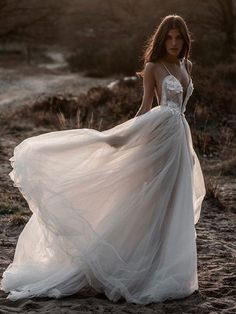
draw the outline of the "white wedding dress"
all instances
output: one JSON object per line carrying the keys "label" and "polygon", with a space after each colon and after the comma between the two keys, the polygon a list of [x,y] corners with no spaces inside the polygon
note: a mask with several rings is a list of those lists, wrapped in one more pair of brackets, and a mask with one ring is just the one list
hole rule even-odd
{"label": "white wedding dress", "polygon": [[[52,132],[26,139],[15,148],[14,156],[10,159],[13,167],[10,177],[26,199],[33,214],[26,225],[19,237],[13,261],[4,272],[0,287],[6,292],[10,292],[7,298],[14,300],[39,296],[47,296],[57,298],[73,294],[88,284],[115,302],[122,297],[128,302],[141,304],[185,297],[198,289],[196,238],[195,225],[198,221],[205,192],[204,181],[199,161],[193,148],[190,130],[184,114],[187,102],[193,90],[191,77],[184,98],[182,84],[169,72],[162,82],[162,97],[160,105],[153,108],[149,111],[103,132],[86,128]],[[118,138],[124,141],[124,145],[118,148],[108,145],[113,138]]]}

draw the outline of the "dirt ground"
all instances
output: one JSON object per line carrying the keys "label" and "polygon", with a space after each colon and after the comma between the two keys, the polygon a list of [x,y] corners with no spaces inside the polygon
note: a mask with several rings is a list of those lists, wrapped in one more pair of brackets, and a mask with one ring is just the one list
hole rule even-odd
{"label": "dirt ground", "polygon": [[50,70],[43,68],[32,66],[22,65],[22,64],[12,68],[2,67],[0,62],[0,109],[11,107],[15,107],[25,103],[33,102],[40,97],[41,98],[58,93],[63,94],[69,94],[78,95],[84,92],[88,91],[88,89],[94,86],[105,86],[115,80],[112,78],[96,78],[86,77],[81,73],[74,73],[58,70]]}
{"label": "dirt ground", "polygon": [[[89,287],[72,296],[57,300],[47,298],[22,300],[13,302],[6,299],[6,294],[0,291],[0,313],[90,313],[171,313],[175,314],[180,313],[224,313],[232,314],[236,312],[236,306],[235,297],[236,293],[235,252],[235,242],[236,238],[235,225],[235,214],[231,213],[227,213],[213,200],[206,200],[203,205],[201,218],[197,226],[198,273],[199,283],[199,290],[194,292],[191,296],[183,299],[172,301],[166,301],[161,303],[151,304],[145,306],[130,304],[120,301],[116,304],[109,301],[105,296],[98,294],[94,290]],[[0,216],[0,275],[13,258],[14,251],[18,235],[20,234],[28,215],[25,215],[23,219],[19,221],[11,215]]]}
{"label": "dirt ground", "polygon": [[[98,294],[94,290],[89,287],[70,297],[57,300],[45,298],[43,299],[22,300],[13,302],[6,299],[6,294],[0,291],[0,313],[120,313],[182,313],[226,313],[231,314],[236,313],[236,304],[235,300],[236,290],[236,267],[235,263],[236,253],[236,242],[235,189],[235,181],[231,178],[221,178],[220,187],[218,189],[217,198],[208,198],[204,201],[200,219],[197,226],[198,273],[199,285],[199,290],[194,292],[192,295],[184,299],[172,301],[166,301],[162,303],[151,304],[144,306],[130,304],[120,301],[116,304],[109,301],[104,295]],[[11,157],[13,148],[19,140],[11,136],[1,137],[0,144],[1,151],[0,154],[0,213],[0,276],[12,260],[17,239],[26,222],[30,218],[30,213],[24,200],[21,196],[17,189],[13,187],[8,174],[11,169],[8,159]]]}

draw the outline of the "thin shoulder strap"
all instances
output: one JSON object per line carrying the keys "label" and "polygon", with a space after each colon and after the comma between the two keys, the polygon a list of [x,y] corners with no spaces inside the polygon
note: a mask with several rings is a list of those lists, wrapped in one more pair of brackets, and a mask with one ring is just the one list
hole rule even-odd
{"label": "thin shoulder strap", "polygon": [[169,74],[172,75],[168,68],[167,67],[164,63],[160,62],[164,67]]}

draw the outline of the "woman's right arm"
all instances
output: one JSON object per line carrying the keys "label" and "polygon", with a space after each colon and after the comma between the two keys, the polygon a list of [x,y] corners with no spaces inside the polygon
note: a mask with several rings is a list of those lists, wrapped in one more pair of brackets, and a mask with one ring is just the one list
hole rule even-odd
{"label": "woman's right arm", "polygon": [[147,63],[146,64],[144,70],[143,85],[143,89],[144,89],[142,101],[141,105],[138,111],[135,116],[135,117],[139,115],[143,114],[150,110],[152,107],[153,100],[155,92],[155,79],[153,70],[155,65],[153,63],[149,62]]}

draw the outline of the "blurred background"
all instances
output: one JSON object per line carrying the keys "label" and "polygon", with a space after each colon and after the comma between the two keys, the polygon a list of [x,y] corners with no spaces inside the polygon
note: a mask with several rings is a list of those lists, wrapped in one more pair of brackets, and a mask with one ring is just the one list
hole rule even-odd
{"label": "blurred background", "polygon": [[235,30],[236,18],[236,0],[164,0],[77,0],[0,0],[0,112],[1,134],[15,134],[14,140],[19,141],[28,136],[46,131],[78,127],[90,127],[101,130],[109,128],[134,116],[140,106],[142,98],[142,80],[135,77],[135,72],[141,69],[143,65],[142,57],[146,41],[164,16],[170,14],[180,14],[186,21],[192,36],[191,59],[193,63],[193,73],[194,91],[187,108],[187,118],[190,124],[195,148],[201,159],[215,169],[217,175],[235,175],[235,154],[236,108],[235,104],[236,60]]}
{"label": "blurred background", "polygon": [[[57,113],[50,118],[61,123],[52,127],[63,127],[88,126],[102,130],[134,116],[141,104],[142,90],[142,82],[135,76],[135,72],[141,69],[143,65],[142,57],[146,41],[164,16],[175,13],[184,16],[192,36],[192,46],[191,57],[193,64],[194,93],[190,100],[188,108],[189,121],[192,127],[196,149],[203,155],[210,157],[230,154],[234,151],[235,119],[236,107],[234,101],[236,97],[235,83],[236,79],[236,51],[235,44],[236,0],[200,0],[196,1],[180,0],[140,0],[41,0],[0,0],[0,109],[35,103],[34,107],[48,112],[53,109]],[[47,120],[44,115],[43,121],[39,120],[37,124],[42,125]],[[9,121],[5,122],[5,129],[9,129]],[[78,123],[78,111],[81,116]],[[88,92],[87,97],[81,92]],[[219,149],[223,144],[225,149]]]}
{"label": "blurred background", "polygon": [[116,73],[131,74],[140,66],[140,57],[144,42],[153,31],[161,18],[168,14],[175,13],[183,16],[186,20],[193,37],[193,48],[192,53],[194,61],[206,66],[214,66],[220,64],[229,64],[235,61],[235,19],[236,4],[235,0],[200,0],[196,1],[180,0],[168,0],[164,2],[160,0],[67,0],[44,0],[40,1],[34,0],[0,0],[0,29],[1,53],[3,58],[4,52],[9,52],[20,60],[24,60],[29,63],[36,62],[41,53],[57,52],[62,54],[68,61],[72,71],[88,69],[100,76]]}
{"label": "blurred background", "polygon": [[[207,192],[204,202],[200,222],[197,226],[198,267],[200,292],[185,300],[161,305],[161,314],[165,308],[167,313],[235,313],[235,248],[236,234],[235,230],[236,196],[236,64],[235,26],[236,22],[236,0],[46,0],[0,0],[0,275],[12,259],[18,236],[31,215],[28,205],[18,190],[13,185],[9,176],[11,166],[9,161],[17,144],[26,138],[51,131],[87,127],[102,131],[134,117],[141,104],[143,91],[142,80],[134,74],[142,68],[142,54],[147,40],[163,17],[170,14],[180,14],[186,21],[192,36],[191,59],[193,63],[193,76],[194,90],[186,108],[186,117],[190,125],[194,147],[202,166]],[[28,301],[15,303],[15,312],[32,312],[32,308],[41,308],[42,313],[49,311],[55,312],[63,301],[56,303],[36,300],[29,305]],[[0,291],[0,308],[7,313],[14,311],[12,302],[7,304],[6,295]],[[85,305],[95,313],[94,304],[101,303],[97,298],[92,304],[85,292]],[[81,303],[76,297],[68,299],[67,307]],[[127,312],[137,313],[137,307],[128,306]],[[117,305],[119,314],[124,310]],[[107,312],[111,312],[110,304]]]}
{"label": "blurred background", "polygon": [[[235,121],[236,107],[234,103],[236,96],[235,86],[236,76],[236,51],[235,44],[236,0],[168,0],[164,2],[160,0],[44,0],[40,1],[34,0],[0,0],[0,93],[0,109],[7,105],[12,105],[16,106],[31,101],[44,94],[68,93],[77,95],[93,86],[105,86],[113,80],[121,79],[125,76],[134,76],[136,71],[142,69],[142,55],[146,41],[164,16],[175,13],[183,16],[187,23],[192,36],[192,45],[191,58],[194,65],[193,70],[193,77],[195,90],[189,105],[189,111],[194,113],[203,127],[212,126],[220,118],[222,127],[228,127],[232,129],[220,133],[225,144],[225,136],[232,137]],[[124,112],[123,119],[133,116],[141,103],[140,94],[142,87],[140,83],[137,90],[138,96],[129,95],[127,100],[119,105]],[[101,119],[94,108],[95,118],[101,121],[93,126],[102,128]],[[114,123],[120,122],[117,116],[113,116]],[[198,149],[206,152],[204,146]],[[106,122],[103,127],[111,127]],[[127,80],[127,84],[135,81]],[[134,105],[126,105],[126,101]],[[88,103],[88,98],[82,101]],[[196,122],[196,119],[189,122]]]}

